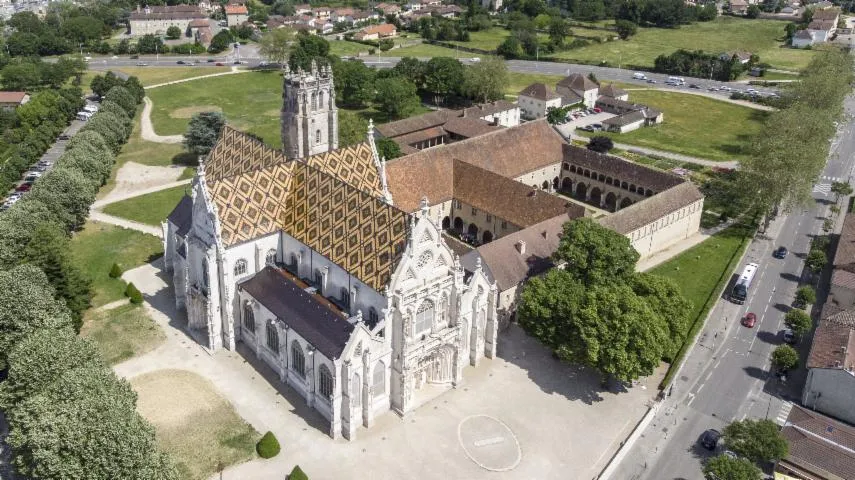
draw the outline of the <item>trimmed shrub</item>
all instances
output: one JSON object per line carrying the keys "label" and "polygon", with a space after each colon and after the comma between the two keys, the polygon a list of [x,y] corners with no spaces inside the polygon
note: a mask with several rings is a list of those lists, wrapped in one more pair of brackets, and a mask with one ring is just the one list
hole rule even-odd
{"label": "trimmed shrub", "polygon": [[109,273],[110,278],[119,278],[122,274],[123,273],[121,269],[118,265],[118,264],[114,263],[111,268],[111,269]]}
{"label": "trimmed shrub", "polygon": [[256,446],[256,450],[260,457],[267,459],[274,457],[280,453],[280,446],[278,441],[272,432],[268,431],[258,442]]}
{"label": "trimmed shrub", "polygon": [[296,465],[289,475],[287,480],[308,480],[308,479],[307,475],[303,472],[299,466],[300,465]]}
{"label": "trimmed shrub", "polygon": [[131,303],[136,304],[141,304],[143,300],[142,294],[133,283],[128,283],[125,291],[125,295],[129,298]]}

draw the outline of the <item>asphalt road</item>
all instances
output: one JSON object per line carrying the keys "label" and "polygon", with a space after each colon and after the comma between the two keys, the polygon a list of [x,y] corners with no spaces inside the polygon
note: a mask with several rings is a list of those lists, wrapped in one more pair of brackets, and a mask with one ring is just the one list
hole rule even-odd
{"label": "asphalt road", "polygon": [[[234,66],[236,60],[241,61],[243,66],[256,67],[262,60],[254,46],[242,46],[237,54],[233,51],[219,55],[171,56],[144,55],[137,59],[131,59],[127,56],[115,57],[93,57],[89,62],[90,69],[102,70],[114,67],[131,67],[143,63],[149,66],[184,68],[177,61],[194,62],[196,67],[213,66],[217,63]],[[520,73],[535,73],[555,75],[568,75],[572,73],[588,74],[593,73],[599,80],[614,81],[637,84],[640,88],[653,86],[645,81],[632,79],[633,71],[624,69],[564,63],[515,60],[506,61],[509,71]],[[707,79],[684,77],[685,85],[676,89],[689,89],[689,85],[696,84],[700,90],[729,97],[730,92],[716,91],[709,92],[710,87],[718,88],[725,85],[735,90],[744,91],[748,87],[745,83],[715,81]],[[391,68],[401,60],[397,57],[384,57],[366,56],[360,58],[365,64],[377,68]],[[656,87],[663,87],[669,75],[644,72],[647,77],[656,81]],[[474,64],[473,57],[461,57],[459,59],[464,64]],[[776,90],[772,88],[756,87],[761,93],[770,93]]]}
{"label": "asphalt road", "polygon": [[[698,446],[698,438],[708,428],[720,429],[733,420],[748,418],[782,421],[788,411],[787,400],[798,403],[805,369],[794,373],[786,383],[770,373],[769,360],[771,351],[782,342],[783,318],[794,298],[794,292],[803,273],[805,256],[808,251],[811,237],[821,231],[823,221],[834,198],[829,192],[831,181],[851,181],[855,151],[855,120],[855,97],[849,97],[845,103],[848,121],[838,129],[828,162],[814,190],[814,202],[807,208],[776,219],[766,233],[768,237],[759,237],[753,241],[743,263],[736,268],[739,272],[747,262],[758,262],[760,267],[751,286],[748,299],[743,306],[721,299],[715,306],[697,343],[687,357],[671,393],[640,439],[629,451],[611,479],[701,479],[702,460],[714,454]],[[748,311],[757,314],[757,325],[751,330],[739,324],[740,320]],[[779,245],[785,246],[791,251],[785,260],[774,259],[770,253]],[[809,350],[810,338],[804,338],[798,348],[803,351]]]}

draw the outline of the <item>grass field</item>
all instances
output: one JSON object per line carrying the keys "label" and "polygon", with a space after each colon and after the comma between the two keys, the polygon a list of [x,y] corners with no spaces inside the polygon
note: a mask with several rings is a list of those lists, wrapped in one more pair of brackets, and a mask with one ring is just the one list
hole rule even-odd
{"label": "grass field", "polygon": [[[155,427],[158,445],[175,461],[179,470],[179,478],[186,480],[204,480],[215,474],[219,463],[224,467],[254,458],[254,444],[261,435],[238,416],[230,404],[218,394],[215,386],[205,378],[185,370],[160,370],[131,378],[130,383],[138,394],[137,411]],[[283,448],[287,448],[288,443],[283,443]]]}
{"label": "grass field", "polygon": [[722,231],[665,263],[653,269],[649,272],[670,278],[676,282],[683,296],[691,302],[693,306],[690,318],[693,323],[683,347],[671,367],[662,384],[668,384],[669,378],[677,369],[688,346],[692,344],[709,311],[719,298],[718,294],[729,281],[744,250],[750,242],[752,230],[743,226],[733,226]]}
{"label": "grass field", "polygon": [[236,128],[254,133],[262,137],[267,144],[276,147],[280,146],[280,118],[282,79],[281,73],[272,71],[220,76],[198,81],[182,83],[151,90],[147,94],[153,100],[152,120],[158,135],[171,135],[184,133],[192,114],[202,111],[219,109],[224,113],[229,123]]}
{"label": "grass field", "polygon": [[80,335],[93,340],[108,363],[114,365],[128,359],[142,354],[154,349],[166,339],[165,335],[158,325],[150,318],[143,306],[128,304],[113,309],[100,311],[91,310],[86,313]]}
{"label": "grass field", "polygon": [[171,212],[188,189],[189,186],[180,186],[143,195],[106,205],[103,209],[104,213],[124,218],[149,225],[158,226]]}
{"label": "grass field", "polygon": [[229,71],[231,67],[217,67],[213,66],[209,67],[179,67],[123,67],[119,70],[129,75],[138,77],[144,87],[167,82]]}
{"label": "grass field", "polygon": [[339,56],[355,56],[362,52],[368,52],[371,47],[359,43],[342,40],[329,40],[330,48],[330,53]]}
{"label": "grass field", "polygon": [[107,224],[89,221],[80,232],[76,232],[71,242],[71,254],[80,268],[92,281],[92,306],[97,307],[124,298],[125,283],[123,280],[110,278],[109,273],[113,263],[117,263],[123,271],[141,265],[162,253],[161,240],[154,236]]}
{"label": "grass field", "polygon": [[380,56],[389,57],[414,57],[418,58],[449,57],[455,58],[460,57],[472,57],[473,53],[464,52],[460,52],[455,49],[448,48],[440,46],[428,44],[417,44],[417,45],[394,49],[384,52],[380,52]]}
{"label": "grass field", "polygon": [[630,101],[645,104],[664,112],[664,122],[659,125],[641,128],[624,134],[607,133],[615,142],[641,146],[684,154],[717,161],[741,160],[746,157],[748,144],[751,137],[760,131],[766,112],[697,95],[653,90],[630,91]]}
{"label": "grass field", "polygon": [[773,20],[753,20],[722,16],[711,22],[700,22],[673,29],[639,28],[638,33],[627,41],[613,41],[556,53],[555,58],[571,61],[575,60],[587,63],[599,63],[604,61],[613,64],[651,66],[658,55],[671,53],[679,48],[686,48],[692,50],[702,50],[712,53],[735,50],[748,50],[759,55],[761,61],[782,69],[803,70],[814,55],[811,51],[783,48],[784,23]]}

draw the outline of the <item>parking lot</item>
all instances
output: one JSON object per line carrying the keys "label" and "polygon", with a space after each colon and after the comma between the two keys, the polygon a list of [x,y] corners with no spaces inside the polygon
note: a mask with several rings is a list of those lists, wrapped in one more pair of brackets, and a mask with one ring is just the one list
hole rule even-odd
{"label": "parking lot", "polygon": [[604,121],[615,116],[614,114],[603,112],[590,114],[586,116],[571,120],[563,124],[558,124],[554,127],[566,138],[570,138],[572,133],[578,128],[582,128],[589,125],[601,124]]}
{"label": "parking lot", "polygon": [[[4,196],[3,203],[0,203],[0,211],[6,210],[21,198],[27,194],[31,186],[37,179],[51,168],[65,151],[68,141],[84,126],[86,122],[78,119],[73,119],[70,124],[60,135],[69,137],[66,139],[57,138],[54,143],[42,156],[39,161],[32,165],[26,172],[22,173],[21,180],[14,185]],[[89,104],[95,103],[93,102],[86,102]]]}

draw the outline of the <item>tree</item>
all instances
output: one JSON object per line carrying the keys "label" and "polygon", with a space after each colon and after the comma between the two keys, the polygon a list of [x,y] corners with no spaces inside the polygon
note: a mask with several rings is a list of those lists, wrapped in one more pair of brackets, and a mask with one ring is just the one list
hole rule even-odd
{"label": "tree", "polygon": [[838,203],[840,199],[840,197],[844,197],[852,194],[853,190],[852,186],[847,182],[832,182],[831,188],[831,192],[835,194],[835,202]]}
{"label": "tree", "polygon": [[821,272],[827,263],[828,260],[825,251],[820,249],[811,249],[805,261],[807,267],[815,274]]}
{"label": "tree", "polygon": [[37,186],[28,195],[28,200],[37,200],[47,205],[55,217],[61,221],[66,230],[71,231],[75,230],[82,226],[89,214],[89,209],[95,198],[96,188],[88,178],[76,170],[58,165],[39,179]]}
{"label": "tree", "polygon": [[581,218],[565,223],[559,245],[552,258],[558,263],[566,263],[566,271],[575,279],[580,281],[586,286],[624,280],[634,273],[639,254],[631,245],[627,237],[600,225],[590,218]]}
{"label": "tree", "polygon": [[339,110],[339,122],[338,126],[339,134],[339,148],[360,143],[365,142],[368,129],[368,121],[356,112],[345,110]]}
{"label": "tree", "polygon": [[20,339],[39,329],[59,329],[71,327],[71,316],[64,303],[55,299],[55,292],[44,273],[35,265],[21,265],[4,271],[0,270],[0,367],[7,367],[7,356]]}
{"label": "tree", "polygon": [[614,144],[611,138],[607,136],[599,135],[591,138],[587,146],[588,149],[597,152],[602,153],[606,153],[614,148]]}
{"label": "tree", "polygon": [[400,146],[393,140],[388,138],[379,138],[375,142],[378,153],[378,155],[386,160],[391,160],[401,156]]}
{"label": "tree", "polygon": [[269,29],[261,38],[259,42],[259,54],[264,58],[273,63],[284,65],[289,55],[291,42],[294,40],[294,31],[288,28],[282,28]]}
{"label": "tree", "polygon": [[791,22],[785,25],[785,35],[787,40],[791,40],[794,37],[795,33],[798,29],[797,25]]}
{"label": "tree", "polygon": [[512,35],[504,40],[497,48],[496,53],[507,59],[521,58],[524,54],[522,44],[516,36]]}
{"label": "tree", "polygon": [[704,475],[707,480],[761,480],[763,472],[748,460],[737,458],[733,458],[727,455],[720,455],[708,460],[705,464],[703,470]]}
{"label": "tree", "polygon": [[303,472],[299,465],[295,465],[288,477],[288,480],[308,480],[308,476]]}
{"label": "tree", "polygon": [[548,33],[550,41],[553,45],[559,47],[563,46],[566,37],[572,33],[568,24],[562,17],[552,17],[548,26]]}
{"label": "tree", "polygon": [[137,53],[144,54],[149,54],[162,53],[166,51],[163,42],[160,37],[150,34],[146,34],[139,38],[136,45]]}
{"label": "tree", "polygon": [[406,79],[393,77],[393,78],[380,79],[375,82],[376,97],[375,100],[378,110],[384,113],[391,119],[397,119],[407,117],[418,107],[419,103],[415,85]]}
{"label": "tree", "polygon": [[632,288],[636,295],[642,298],[664,323],[668,330],[667,343],[664,347],[663,357],[670,362],[677,354],[684,344],[689,330],[693,306],[691,302],[684,298],[677,284],[670,278],[647,273],[640,273],[633,276]]}
{"label": "tree", "polygon": [[486,102],[504,99],[504,92],[507,87],[509,79],[508,74],[507,65],[501,58],[493,56],[483,58],[480,62],[466,68],[464,72],[464,91],[472,98],[480,102]]}
{"label": "tree", "polygon": [[774,349],[771,356],[772,362],[774,364],[778,367],[785,370],[790,370],[796,368],[799,362],[799,356],[797,351],[789,345],[783,344],[785,345],[780,345]]}
{"label": "tree", "polygon": [[622,40],[626,40],[637,33],[637,25],[629,20],[621,20],[615,20],[615,27],[619,36]]}
{"label": "tree", "polygon": [[813,304],[816,303],[816,293],[814,289],[809,285],[805,285],[797,289],[795,296],[795,299],[798,304],[803,305]]}
{"label": "tree", "polygon": [[120,278],[123,272],[119,265],[117,263],[113,263],[113,264],[109,272],[109,277],[112,278],[117,279],[115,278]]}
{"label": "tree", "polygon": [[180,38],[182,34],[182,32],[180,28],[174,25],[172,25],[166,29],[166,38],[174,40]]}
{"label": "tree", "polygon": [[[224,51],[229,48],[234,39],[230,31],[226,29],[223,29],[213,36],[209,45],[208,50],[211,53],[219,53]],[[140,53],[146,53],[145,51]]]}
{"label": "tree", "polygon": [[390,70],[394,75],[402,77],[414,83],[418,89],[423,86],[426,72],[426,66],[424,62],[412,57],[404,57]]}
{"label": "tree", "polygon": [[192,117],[185,134],[184,143],[184,147],[190,152],[196,155],[207,155],[214,146],[218,138],[220,131],[226,122],[224,115],[219,112],[200,112]]}
{"label": "tree", "polygon": [[603,0],[578,0],[573,9],[573,17],[584,21],[596,21],[605,18],[606,14],[606,8]]}
{"label": "tree", "polygon": [[104,97],[104,101],[114,102],[121,106],[129,117],[131,117],[135,114],[138,103],[137,99],[131,94],[129,90],[121,86],[117,85],[110,89]]}
{"label": "tree", "polygon": [[336,92],[337,98],[341,100],[343,104],[349,106],[360,107],[371,101],[374,97],[374,86],[375,70],[367,66],[363,62],[354,60],[352,61],[337,62],[334,67]]}
{"label": "tree", "polygon": [[35,64],[28,62],[12,64],[6,65],[0,72],[0,77],[2,77],[2,84],[4,89],[10,90],[31,91],[38,88],[42,83],[40,71]]}
{"label": "tree", "polygon": [[443,103],[449,94],[457,93],[463,84],[464,78],[464,73],[463,66],[458,60],[448,57],[434,57],[426,63],[425,85],[425,89],[432,93],[434,97],[434,102],[439,103]]}
{"label": "tree", "polygon": [[547,122],[551,125],[559,124],[565,121],[567,117],[567,110],[562,107],[548,107],[546,114]]}
{"label": "tree", "polygon": [[758,18],[761,12],[759,7],[756,5],[750,5],[747,10],[745,16],[750,19],[754,19]]}
{"label": "tree", "polygon": [[803,310],[799,309],[791,309],[786,314],[784,318],[786,324],[797,336],[801,336],[809,331],[813,325],[810,315]]}
{"label": "tree", "polygon": [[788,451],[787,441],[782,436],[777,425],[772,420],[756,420],[746,419],[746,420],[734,422],[725,427],[722,433],[726,446],[736,454],[755,463],[775,462],[786,456]]}
{"label": "tree", "polygon": [[300,33],[297,37],[297,42],[292,51],[289,61],[289,67],[293,70],[301,69],[305,71],[310,71],[312,62],[324,64],[328,62],[327,58],[329,54],[330,47],[329,42],[322,37],[315,35],[309,35]]}

